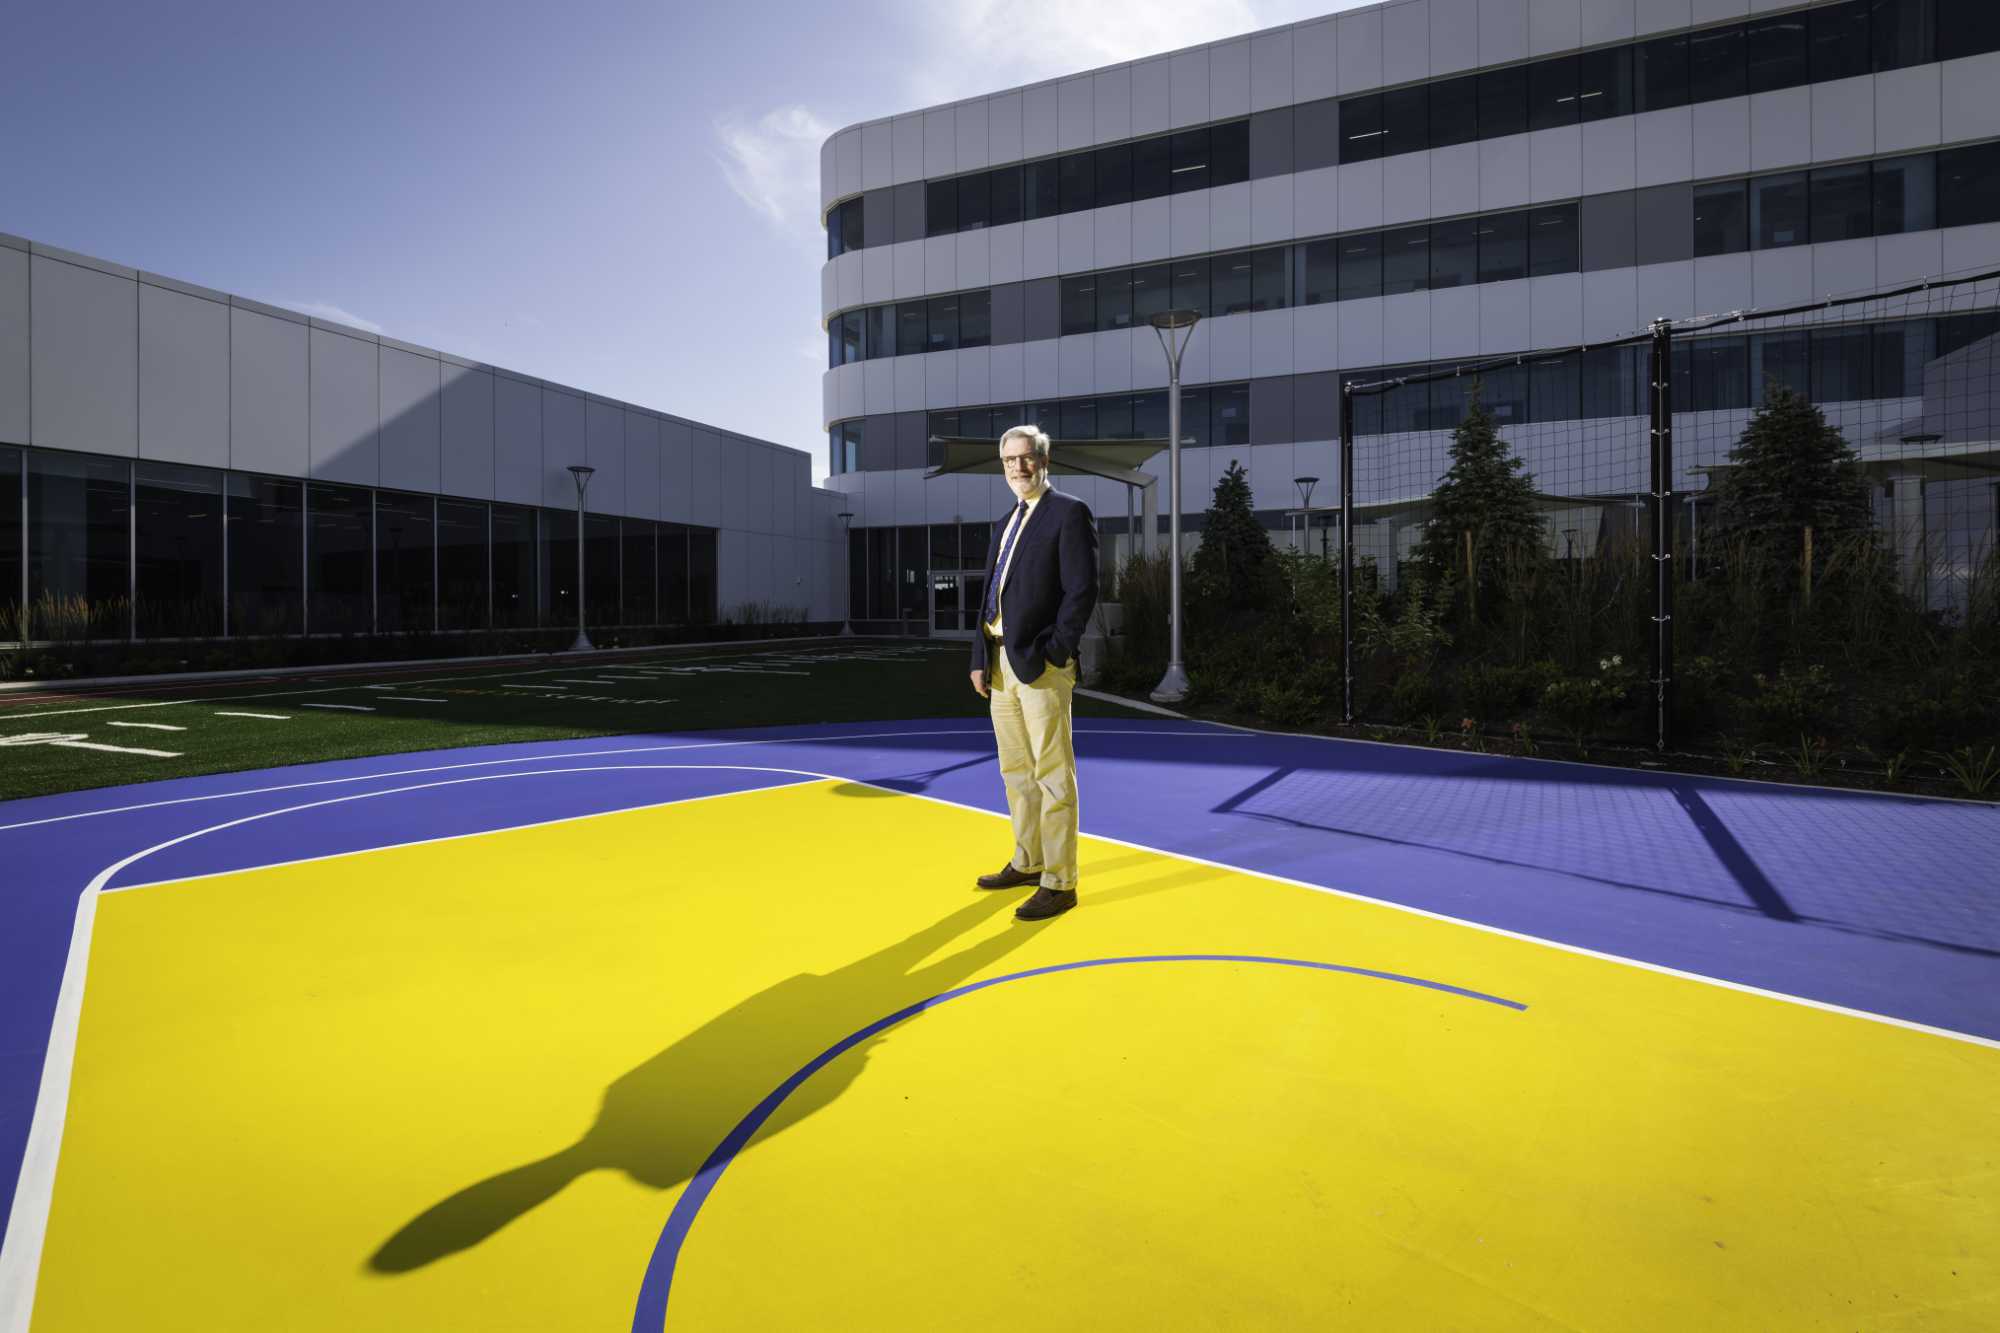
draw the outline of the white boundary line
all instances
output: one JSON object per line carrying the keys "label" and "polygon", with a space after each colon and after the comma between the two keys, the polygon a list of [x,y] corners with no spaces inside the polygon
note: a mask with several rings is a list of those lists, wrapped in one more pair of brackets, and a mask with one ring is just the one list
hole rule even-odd
{"label": "white boundary line", "polygon": [[[851,782],[1001,819],[999,813],[921,792],[905,792],[861,779],[777,766],[685,764],[625,764],[573,767],[474,776],[343,795],[252,814],[179,835],[130,854],[97,873],[80,895],[36,1104],[0,1258],[0,1333],[28,1333],[74,1064],[89,949],[99,899],[116,873],[154,853],[204,835],[285,814],[404,792],[510,778],[615,771],[746,771],[784,773],[801,779],[794,786],[814,781]],[[1950,1030],[1626,957],[1293,878],[1092,833],[1097,841],[1283,884],[1605,962],[2000,1051],[2000,1040]],[[735,792],[627,807],[567,819],[590,818],[744,793]],[[440,838],[367,849],[378,852],[452,838]],[[362,852],[298,859],[307,862]],[[524,828],[568,822],[560,818]],[[270,867],[243,867],[230,873]]]}

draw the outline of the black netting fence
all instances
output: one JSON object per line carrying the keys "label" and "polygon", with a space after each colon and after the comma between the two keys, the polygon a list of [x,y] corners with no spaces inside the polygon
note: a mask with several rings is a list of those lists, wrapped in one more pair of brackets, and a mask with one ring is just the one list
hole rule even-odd
{"label": "black netting fence", "polygon": [[1980,751],[2000,738],[2000,461],[1994,388],[2000,383],[2000,275],[1987,274],[1769,312],[1741,312],[1667,323],[1633,339],[1522,356],[1346,373],[1342,405],[1343,710],[1347,719],[1500,737],[1636,742],[1734,752],[1774,746],[1808,770],[1832,753],[1872,755],[1883,767]]}

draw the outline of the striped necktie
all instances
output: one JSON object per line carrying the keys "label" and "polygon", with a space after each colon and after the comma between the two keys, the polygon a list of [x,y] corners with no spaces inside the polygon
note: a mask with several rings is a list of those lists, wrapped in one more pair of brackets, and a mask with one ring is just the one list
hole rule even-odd
{"label": "striped necktie", "polygon": [[997,613],[997,598],[1001,579],[1007,567],[1008,558],[1020,530],[1024,525],[1028,502],[1024,500],[1019,502],[999,554],[992,577],[988,582],[981,620],[982,626],[991,624]]}

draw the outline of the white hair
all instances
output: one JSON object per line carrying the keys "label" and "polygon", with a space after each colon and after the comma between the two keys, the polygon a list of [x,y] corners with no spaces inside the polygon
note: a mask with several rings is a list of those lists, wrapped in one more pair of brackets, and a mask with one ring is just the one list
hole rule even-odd
{"label": "white hair", "polygon": [[1023,438],[1030,442],[1035,453],[1044,460],[1048,459],[1051,449],[1051,438],[1034,424],[1021,424],[1007,430],[998,440],[997,450],[1004,455],[1005,444],[1012,438]]}

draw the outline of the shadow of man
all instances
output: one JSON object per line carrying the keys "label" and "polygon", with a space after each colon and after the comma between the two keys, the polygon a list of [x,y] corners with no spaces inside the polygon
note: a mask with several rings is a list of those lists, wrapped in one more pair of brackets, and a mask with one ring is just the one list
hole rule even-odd
{"label": "shadow of man", "polygon": [[[839,1040],[892,1012],[960,985],[1037,934],[1039,926],[1014,925],[923,967],[918,962],[1013,901],[1010,895],[986,894],[912,936],[827,974],[801,974],[788,978],[716,1016],[609,1085],[593,1126],[572,1146],[469,1186],[426,1210],[398,1230],[368,1261],[367,1269],[379,1274],[406,1273],[476,1245],[590,1171],[612,1168],[653,1189],[668,1190],[690,1179],[731,1128],[781,1083]],[[777,1134],[834,1101],[859,1074],[871,1049],[893,1033],[893,1027],[858,1045],[813,1075],[784,1102],[759,1131],[760,1137]]]}

